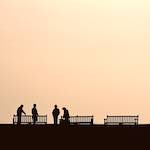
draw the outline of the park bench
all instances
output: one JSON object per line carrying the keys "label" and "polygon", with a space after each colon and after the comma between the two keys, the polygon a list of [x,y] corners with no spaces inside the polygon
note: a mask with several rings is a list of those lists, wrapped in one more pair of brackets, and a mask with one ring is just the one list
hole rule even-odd
{"label": "park bench", "polygon": [[[22,115],[21,118],[21,124],[33,124],[33,120],[31,115]],[[47,115],[41,115],[39,116],[38,116],[36,124],[47,124]],[[18,117],[16,116],[18,115],[14,115],[13,118],[13,124],[17,124]]]}
{"label": "park bench", "polygon": [[107,116],[106,120],[105,118],[104,121],[104,125],[138,125],[139,116]]}
{"label": "park bench", "polygon": [[[69,120],[69,124],[72,125],[93,125],[93,121],[94,117],[92,116],[70,116]],[[63,124],[64,121],[62,117],[61,116],[60,123],[61,124]]]}

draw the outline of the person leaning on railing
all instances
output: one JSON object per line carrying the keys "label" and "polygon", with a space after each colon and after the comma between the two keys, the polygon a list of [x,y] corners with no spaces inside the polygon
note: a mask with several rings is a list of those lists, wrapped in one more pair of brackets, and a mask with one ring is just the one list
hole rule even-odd
{"label": "person leaning on railing", "polygon": [[26,114],[23,109],[23,105],[21,105],[17,110],[17,124],[21,124],[21,118],[23,112],[26,116]]}

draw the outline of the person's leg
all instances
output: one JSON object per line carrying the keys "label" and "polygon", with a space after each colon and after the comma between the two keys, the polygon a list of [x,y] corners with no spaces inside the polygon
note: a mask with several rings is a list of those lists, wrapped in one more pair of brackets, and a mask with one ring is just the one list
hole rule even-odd
{"label": "person's leg", "polygon": [[57,125],[57,120],[55,115],[54,120],[54,125]]}
{"label": "person's leg", "polygon": [[58,123],[58,116],[56,116],[56,126]]}
{"label": "person's leg", "polygon": [[20,126],[21,122],[21,116],[18,116],[17,124],[19,124]]}
{"label": "person's leg", "polygon": [[33,125],[35,121],[34,120],[34,116],[32,116],[32,117]]}
{"label": "person's leg", "polygon": [[64,118],[64,124],[67,125],[67,118]]}
{"label": "person's leg", "polygon": [[33,117],[33,122],[34,126],[36,122],[36,117],[34,115]]}
{"label": "person's leg", "polygon": [[35,119],[35,124],[36,124],[38,120],[38,116],[36,116]]}
{"label": "person's leg", "polygon": [[70,123],[69,118],[66,118],[66,124],[69,125]]}

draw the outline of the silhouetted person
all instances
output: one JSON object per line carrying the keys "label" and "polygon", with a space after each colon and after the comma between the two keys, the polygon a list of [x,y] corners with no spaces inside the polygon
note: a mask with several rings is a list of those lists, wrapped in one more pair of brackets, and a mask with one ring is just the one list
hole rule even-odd
{"label": "silhouetted person", "polygon": [[70,118],[69,113],[69,111],[64,107],[62,108],[64,112],[63,116],[65,123],[65,124],[69,124],[70,123],[69,118]]}
{"label": "silhouetted person", "polygon": [[36,124],[38,117],[38,113],[36,108],[36,104],[34,104],[32,110],[32,114],[33,124]]}
{"label": "silhouetted person", "polygon": [[58,121],[58,117],[60,113],[59,109],[57,108],[57,104],[56,106],[55,104],[54,109],[52,112],[54,121],[54,125],[57,125]]}
{"label": "silhouetted person", "polygon": [[21,125],[19,124],[21,124],[21,118],[23,112],[26,116],[26,114],[23,110],[23,105],[21,105],[17,110],[17,124]]}

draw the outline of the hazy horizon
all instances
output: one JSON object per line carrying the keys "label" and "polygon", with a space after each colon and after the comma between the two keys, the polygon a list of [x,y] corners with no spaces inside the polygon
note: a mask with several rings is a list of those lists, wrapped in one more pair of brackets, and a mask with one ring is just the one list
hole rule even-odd
{"label": "hazy horizon", "polygon": [[71,115],[94,115],[95,119],[95,123],[103,123],[103,119],[108,115],[139,115],[140,119],[140,123],[150,123],[150,65],[150,1],[148,0],[54,0],[56,1],[48,0],[1,0],[0,3],[0,86],[0,123],[11,123],[13,114],[15,114],[17,107],[24,103],[24,109],[27,114],[31,114],[32,105],[36,102],[39,114],[47,114],[49,117],[48,123],[52,123],[52,117],[51,112],[55,103],[61,108],[64,106],[68,108]]}

